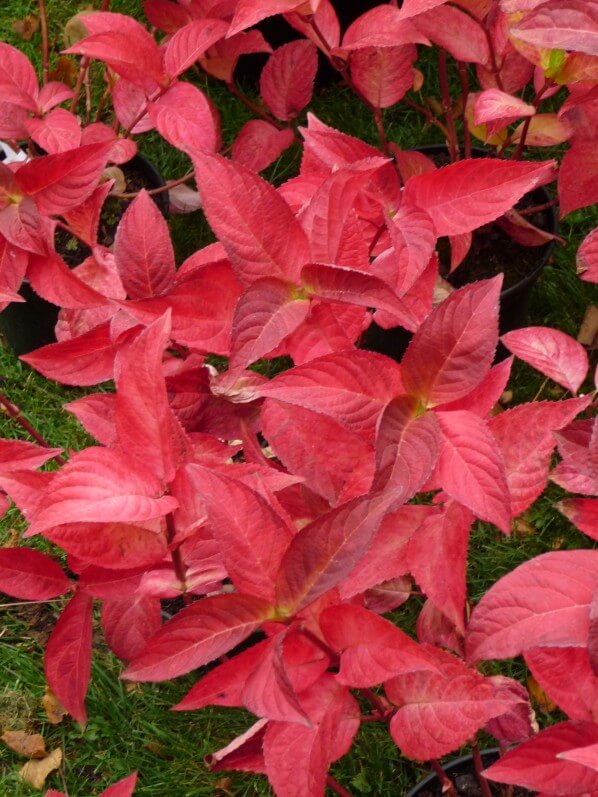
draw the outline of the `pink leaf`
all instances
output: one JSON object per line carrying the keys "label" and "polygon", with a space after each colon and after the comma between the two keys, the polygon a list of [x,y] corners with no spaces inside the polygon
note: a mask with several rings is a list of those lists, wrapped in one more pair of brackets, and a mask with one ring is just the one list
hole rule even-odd
{"label": "pink leaf", "polygon": [[421,670],[437,670],[433,656],[390,622],[357,605],[337,605],[324,610],[320,616],[319,622],[326,642],[341,655],[340,669],[337,678],[339,682],[352,687],[368,687],[376,685],[396,675]]}
{"label": "pink leaf", "polygon": [[573,762],[592,769],[598,772],[598,742],[594,743],[594,744],[581,747],[561,753],[558,757],[564,760]]}
{"label": "pink leaf", "polygon": [[342,40],[342,50],[354,50],[367,47],[392,47],[414,43],[428,44],[429,40],[418,30],[410,19],[404,19],[400,9],[387,4],[378,6],[361,15],[349,26]]}
{"label": "pink leaf", "polygon": [[533,11],[512,29],[513,36],[541,48],[571,50],[597,56],[598,52],[598,3],[594,0],[551,0]]}
{"label": "pink leaf", "polygon": [[199,493],[207,509],[210,525],[215,538],[219,544],[226,569],[232,582],[238,591],[273,601],[275,582],[281,561],[293,537],[294,529],[277,514],[260,494],[236,479],[195,465],[188,468],[193,486]]}
{"label": "pink leaf", "polygon": [[407,182],[404,193],[404,200],[425,210],[432,219],[438,236],[459,234],[471,231],[498,218],[506,211],[512,208],[523,195],[549,180],[554,168],[554,161],[538,163],[480,159],[467,159],[435,171],[415,176]]}
{"label": "pink leaf", "polygon": [[164,69],[167,75],[173,80],[193,65],[211,47],[226,35],[229,26],[224,20],[209,18],[207,19],[196,19],[177,30],[166,44],[164,54]]}
{"label": "pink leaf", "polygon": [[594,499],[581,498],[564,499],[554,506],[567,517],[577,528],[587,534],[593,539],[598,538],[598,500]]}
{"label": "pink leaf", "polygon": [[35,143],[49,154],[54,154],[79,147],[81,137],[80,121],[75,115],[64,109],[56,108],[42,118],[35,117],[27,120],[26,128]]}
{"label": "pink leaf", "polygon": [[473,517],[469,510],[455,502],[449,502],[441,514],[434,514],[424,520],[409,540],[408,552],[409,570],[423,591],[434,604],[449,620],[462,635],[465,629],[464,618],[466,591],[467,548]]}
{"label": "pink leaf", "polygon": [[533,648],[524,652],[525,661],[533,676],[543,689],[571,719],[594,722],[598,705],[598,679],[592,670],[587,649],[582,647],[576,648],[560,648]]}
{"label": "pink leaf", "polygon": [[109,323],[105,323],[76,338],[55,344],[50,344],[21,357],[23,361],[47,377],[64,384],[83,386],[92,385],[111,379],[113,375],[114,358],[117,350],[110,337]]}
{"label": "pink leaf", "polygon": [[46,113],[56,106],[67,100],[73,99],[73,90],[63,83],[55,81],[51,81],[40,88],[38,99],[39,110],[43,113]]}
{"label": "pink leaf", "polygon": [[96,189],[100,175],[104,168],[112,145],[104,142],[86,145],[70,151],[36,158],[22,165],[15,176],[19,189],[33,197],[40,212],[48,215],[59,214],[69,210],[80,204]]}
{"label": "pink leaf", "polygon": [[589,282],[598,283],[598,228],[596,228],[585,238],[578,250],[577,255],[577,271],[581,279]]}
{"label": "pink leaf", "polygon": [[329,415],[348,428],[367,437],[373,436],[378,417],[385,405],[391,398],[404,392],[399,366],[388,358],[365,351],[355,351],[348,353],[327,355],[282,373],[259,388],[259,395],[301,406],[307,409]]}
{"label": "pink leaf", "polygon": [[2,102],[21,107],[29,111],[36,111],[37,107],[38,83],[34,68],[27,57],[17,49],[4,42],[0,42],[0,93],[2,97]]}
{"label": "pink leaf", "polygon": [[506,333],[501,339],[504,344],[511,352],[524,361],[576,395],[588,372],[588,358],[583,346],[565,333],[546,327],[530,327]]}
{"label": "pink leaf", "polygon": [[263,70],[260,79],[260,93],[266,105],[275,117],[283,121],[289,121],[298,116],[311,99],[318,62],[316,46],[307,40],[297,40],[286,44],[274,51]]}
{"label": "pink leaf", "polygon": [[191,157],[202,157],[204,153],[215,153],[220,147],[220,125],[217,113],[204,93],[190,83],[178,81],[166,93],[148,105],[148,113],[151,120],[162,136],[172,145]]}
{"label": "pink leaf", "polygon": [[125,778],[122,779],[110,786],[99,795],[99,797],[131,797],[135,788],[137,780],[137,774],[136,772]]}
{"label": "pink leaf", "polygon": [[480,383],[490,368],[498,340],[498,303],[501,286],[501,276],[490,280],[477,282],[453,292],[428,316],[414,336],[402,360],[403,377],[407,391],[422,398],[429,407],[463,398]]}
{"label": "pink leaf", "polygon": [[189,672],[226,653],[246,638],[270,617],[272,610],[271,605],[260,598],[235,594],[205,598],[186,608],[165,624],[149,643],[142,654],[130,664],[123,674],[126,679],[138,681],[158,681],[167,680]]}
{"label": "pink leaf", "polygon": [[533,647],[584,647],[587,643],[589,624],[589,608],[598,580],[598,552],[582,550],[552,552],[541,555],[521,565],[498,581],[485,595],[475,609],[471,618],[466,639],[468,658],[471,662],[486,659],[511,657]]}
{"label": "pink leaf", "polygon": [[113,449],[91,447],[76,453],[54,478],[49,492],[33,518],[30,535],[49,529],[57,525],[78,522],[125,522],[144,521],[166,515],[176,507],[176,502],[168,496],[160,497],[163,490],[159,480],[148,470],[139,467],[134,470],[125,455]]}
{"label": "pink leaf", "polygon": [[176,273],[173,250],[167,225],[156,205],[146,191],[142,190],[127,209],[118,227],[114,245],[115,261],[124,286],[130,298],[135,299],[149,298],[163,293],[171,287]]}
{"label": "pink leaf", "polygon": [[440,671],[421,671],[404,674],[394,678],[385,684],[385,690],[388,698],[399,707],[390,724],[391,736],[404,755],[420,761],[441,757],[451,752],[464,743],[491,719],[505,713],[512,707],[514,700],[500,693],[491,680],[480,675],[477,671],[469,669],[456,658],[438,651]]}
{"label": "pink leaf", "polygon": [[490,52],[488,42],[484,28],[465,12],[451,6],[443,5],[416,16],[412,21],[419,33],[449,53],[457,60],[468,63],[485,64],[490,60]]}
{"label": "pink leaf", "polygon": [[49,302],[64,308],[81,309],[106,305],[108,301],[105,296],[95,290],[78,277],[76,272],[70,269],[57,252],[52,252],[44,256],[34,256],[30,258],[27,274],[28,279],[34,291]]}
{"label": "pink leaf", "polygon": [[51,599],[63,594],[71,588],[71,583],[59,565],[47,556],[35,550],[19,547],[11,548],[0,548],[0,590],[10,596],[26,600],[37,600],[42,601]]}
{"label": "pink leaf", "polygon": [[271,16],[292,11],[296,8],[305,4],[304,0],[269,0],[265,3],[258,0],[239,0],[236,6],[235,13],[228,33],[228,37],[235,35],[241,31],[254,25],[264,19]]}
{"label": "pink leaf", "polygon": [[206,764],[211,771],[236,770],[261,773],[265,774],[265,767],[262,748],[265,729],[268,723],[267,719],[260,719],[255,723],[244,733],[237,737],[225,747],[206,757]]}
{"label": "pink leaf", "polygon": [[66,410],[74,415],[89,434],[102,444],[108,446],[115,442],[116,433],[114,417],[115,396],[110,394],[91,394],[63,405]]}
{"label": "pink leaf", "polygon": [[61,453],[62,449],[56,448],[43,447],[27,441],[0,439],[0,472],[3,473],[26,470],[33,470],[41,466],[49,460]]}
{"label": "pink leaf", "polygon": [[235,309],[232,332],[231,368],[244,367],[269,354],[279,346],[289,334],[296,330],[308,314],[310,304],[309,300],[295,285],[275,279],[260,279],[250,285],[240,298]]}
{"label": "pink leaf", "polygon": [[506,389],[510,376],[514,357],[510,357],[493,366],[478,386],[463,398],[439,406],[438,408],[444,411],[461,410],[467,410],[484,417],[488,417]]}
{"label": "pink leaf", "polygon": [[438,412],[437,417],[442,437],[442,441],[436,476],[445,491],[452,497],[469,508],[478,518],[495,524],[507,535],[510,530],[510,499],[504,462],[486,422],[478,416],[468,411],[457,411],[449,413]]}
{"label": "pink leaf", "polygon": [[270,277],[294,282],[298,281],[300,270],[310,259],[309,245],[304,233],[290,208],[274,188],[252,172],[221,157],[204,156],[195,162],[196,177],[207,219],[224,246],[237,275],[242,282],[248,283],[263,277]]}
{"label": "pink leaf", "polygon": [[536,402],[509,409],[489,420],[489,428],[502,453],[506,470],[507,482],[511,499],[511,516],[515,517],[528,508],[544,489],[547,483],[551,457],[556,442],[552,432],[565,426],[588,404],[586,399],[576,399],[560,402]]}
{"label": "pink leaf", "polygon": [[351,77],[355,85],[375,108],[388,108],[396,103],[412,88],[414,76],[413,63],[418,55],[414,45],[405,45],[397,47],[375,48],[365,48],[356,50],[350,60]]}
{"label": "pink leaf", "polygon": [[499,120],[505,125],[522,117],[533,116],[536,112],[535,107],[512,95],[498,89],[492,88],[481,92],[476,96],[474,107],[474,125],[480,125]]}
{"label": "pink leaf", "polygon": [[45,652],[44,665],[46,678],[52,691],[67,711],[81,724],[86,724],[87,718],[85,699],[91,670],[92,638],[92,619],[93,599],[83,592],[77,592],[64,609],[49,638]]}
{"label": "pink leaf", "polygon": [[161,608],[159,599],[137,595],[132,598],[128,598],[120,600],[105,600],[102,606],[102,625],[107,644],[114,653],[124,662],[138,657],[152,636],[159,630],[161,623]]}
{"label": "pink leaf", "polygon": [[232,159],[255,172],[260,172],[274,162],[294,141],[294,135],[292,130],[288,128],[280,130],[270,123],[259,119],[247,122],[236,137],[232,149]]}
{"label": "pink leaf", "polygon": [[484,775],[490,780],[517,785],[535,792],[542,791],[548,794],[557,794],[568,795],[595,792],[598,788],[598,772],[580,764],[563,760],[561,754],[573,748],[586,746],[598,743],[598,725],[587,722],[565,722],[543,730],[535,737],[502,756],[499,761],[484,771]]}
{"label": "pink leaf", "polygon": [[10,204],[0,211],[0,233],[14,251],[14,247],[38,254],[46,254],[49,247],[50,230],[44,224],[34,201],[29,197],[23,197],[19,202]]}

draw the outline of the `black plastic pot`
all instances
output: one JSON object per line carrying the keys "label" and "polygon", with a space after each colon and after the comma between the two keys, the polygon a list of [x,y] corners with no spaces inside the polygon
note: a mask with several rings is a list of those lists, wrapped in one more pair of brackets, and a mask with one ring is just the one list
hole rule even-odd
{"label": "black plastic pot", "polygon": [[[25,303],[11,303],[0,315],[0,330],[9,346],[15,355],[20,356],[56,340],[54,331],[60,308],[37,295],[25,281],[18,292],[25,299]],[[165,186],[164,179],[151,162],[140,155],[136,155],[123,166],[129,166],[142,177],[145,187],[149,190]],[[153,196],[154,201],[164,216],[168,214],[169,207],[167,191]]]}
{"label": "black plastic pot", "polygon": [[[470,754],[453,760],[442,766],[446,774],[458,787],[458,777],[465,775],[475,773],[472,754]],[[432,773],[407,793],[406,797],[441,797],[442,793],[442,785],[437,775]],[[481,752],[482,761],[485,767],[489,766],[499,758],[499,748],[491,748]]]}
{"label": "black plastic pot", "polygon": [[[526,326],[533,288],[545,266],[549,262],[555,243],[551,241],[540,247],[533,247],[539,254],[537,266],[518,282],[502,291],[500,299],[499,334]],[[384,354],[400,362],[413,334],[400,327],[385,330],[373,322],[362,338],[361,348]],[[558,216],[554,206],[541,211],[543,221],[540,227],[549,233],[556,234],[558,225]],[[533,206],[548,203],[552,198],[546,189],[541,187],[527,194]],[[430,157],[446,154],[446,148],[442,145],[427,145],[416,149]],[[488,152],[480,148],[473,148],[472,157],[491,157]],[[503,360],[509,353],[500,343],[495,361]]]}

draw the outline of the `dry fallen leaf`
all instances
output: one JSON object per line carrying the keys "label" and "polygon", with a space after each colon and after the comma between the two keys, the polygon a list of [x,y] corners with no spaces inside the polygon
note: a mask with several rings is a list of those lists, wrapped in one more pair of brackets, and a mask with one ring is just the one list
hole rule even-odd
{"label": "dry fallen leaf", "polygon": [[21,730],[12,731],[7,729],[0,737],[9,748],[15,752],[28,758],[42,758],[47,755],[44,738],[39,734],[29,734]]}
{"label": "dry fallen leaf", "polygon": [[20,777],[35,788],[40,790],[44,787],[45,781],[49,774],[60,766],[62,759],[62,750],[57,748],[44,758],[39,760],[32,760],[25,764],[19,772]]}
{"label": "dry fallen leaf", "polygon": [[42,700],[42,703],[47,716],[48,721],[52,724],[59,724],[68,712],[61,705],[49,687],[47,687]]}
{"label": "dry fallen leaf", "polygon": [[508,404],[512,402],[513,398],[513,391],[511,390],[507,390],[505,391],[504,391],[499,400],[501,404]]}
{"label": "dry fallen leaf", "polygon": [[577,340],[582,344],[594,349],[598,348],[598,306],[594,305],[589,305],[586,309],[585,315],[577,336]]}
{"label": "dry fallen leaf", "polygon": [[527,680],[527,686],[530,693],[536,703],[541,710],[546,713],[551,713],[556,709],[556,705],[544,691],[533,677],[534,676],[529,676]]}
{"label": "dry fallen leaf", "polygon": [[514,535],[523,537],[535,535],[537,531],[535,527],[522,517],[513,521],[511,526],[512,532]]}
{"label": "dry fallen leaf", "polygon": [[69,86],[73,87],[76,81],[78,70],[77,62],[72,58],[65,56],[61,56],[57,59],[56,68],[50,71],[49,76],[50,80],[62,82]]}
{"label": "dry fallen leaf", "polygon": [[17,20],[13,22],[12,27],[16,34],[26,41],[30,41],[35,33],[37,32],[40,26],[40,22],[39,17],[34,14],[29,14],[21,20]]}
{"label": "dry fallen leaf", "polygon": [[116,166],[112,166],[105,169],[102,176],[105,181],[114,180],[114,183],[111,190],[111,193],[125,193],[127,186],[127,182],[124,174],[122,170]]}

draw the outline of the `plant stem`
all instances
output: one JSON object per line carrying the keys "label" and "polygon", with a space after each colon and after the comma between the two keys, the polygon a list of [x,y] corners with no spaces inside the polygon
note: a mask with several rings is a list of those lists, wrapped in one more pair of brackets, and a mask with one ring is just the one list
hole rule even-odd
{"label": "plant stem", "polygon": [[442,786],[442,793],[448,797],[458,797],[455,786],[449,778],[440,764],[437,760],[433,760],[429,763],[441,782]]}
{"label": "plant stem", "polygon": [[[4,408],[8,415],[19,425],[41,446],[47,448],[54,448],[50,444],[32,425],[22,414],[18,406],[9,401],[7,397],[0,393],[0,406]],[[58,463],[62,465],[68,460],[57,453],[53,458]]]}
{"label": "plant stem", "polygon": [[[512,156],[513,160],[520,160],[525,149],[527,137],[533,116],[528,116],[525,120],[518,146]],[[544,94],[551,85],[551,81],[547,79],[542,87],[537,92],[532,103],[535,109],[537,110]]]}
{"label": "plant stem", "polygon": [[462,92],[463,111],[462,115],[464,143],[464,154],[465,158],[471,158],[472,151],[471,148],[471,135],[467,121],[466,114],[467,103],[469,94],[469,79],[467,67],[465,63],[459,61],[457,63],[457,67],[460,79]]}
{"label": "plant stem", "polygon": [[344,789],[332,776],[328,774],[326,780],[328,787],[341,797],[352,797],[351,793]]}
{"label": "plant stem", "polygon": [[448,78],[447,58],[446,54],[443,50],[439,50],[438,60],[439,70],[439,78],[442,100],[442,106],[446,122],[446,125],[449,136],[447,142],[451,161],[455,162],[460,159],[459,145],[454,120]]}
{"label": "plant stem", "polygon": [[523,209],[518,210],[519,215],[524,216],[532,215],[555,206],[558,201],[556,198],[545,203],[531,207]]}
{"label": "plant stem", "polygon": [[368,700],[375,710],[380,714],[382,719],[388,712],[389,706],[378,695],[368,688],[360,688],[359,691],[362,696]]}
{"label": "plant stem", "polygon": [[84,83],[86,74],[89,68],[90,60],[88,57],[83,57],[81,61],[76,83],[73,92],[74,92],[69,109],[71,113],[74,113],[76,109],[81,91]]}
{"label": "plant stem", "polygon": [[232,80],[226,84],[226,85],[231,94],[256,115],[268,122],[280,130],[287,128],[287,125],[277,119],[256,103],[255,103],[240,91],[236,84]]}
{"label": "plant stem", "polygon": [[63,599],[59,598],[53,598],[55,599],[41,600],[15,601],[15,602],[4,604],[0,604],[0,609],[9,609],[16,606],[27,606],[39,604],[47,604],[60,602]]}
{"label": "plant stem", "polygon": [[[187,607],[192,601],[192,597],[190,593],[186,592],[186,568],[181,555],[180,548],[171,549],[171,556],[175,573],[183,589],[183,601]],[[166,517],[167,535],[167,542],[170,547],[176,535],[176,531],[173,513],[169,513]]]}
{"label": "plant stem", "polygon": [[409,107],[424,115],[428,123],[437,127],[443,134],[448,141],[449,138],[449,133],[445,125],[427,108],[415,102],[406,96],[401,100]]}
{"label": "plant stem", "polygon": [[[175,180],[168,181],[166,185],[154,189],[146,190],[146,193],[150,195],[156,195],[169,190],[172,188],[185,183],[194,178],[194,171],[191,171],[182,177]],[[130,192],[126,193],[115,193],[111,195],[121,199],[134,199],[141,192]]]}
{"label": "plant stem", "polygon": [[43,85],[47,84],[49,77],[49,47],[48,34],[47,17],[45,4],[45,0],[38,0],[38,6],[39,10],[42,39],[42,79]]}
{"label": "plant stem", "polygon": [[482,774],[484,766],[477,742],[473,744],[472,749],[474,766],[481,791],[483,797],[492,797],[489,784],[485,777]]}

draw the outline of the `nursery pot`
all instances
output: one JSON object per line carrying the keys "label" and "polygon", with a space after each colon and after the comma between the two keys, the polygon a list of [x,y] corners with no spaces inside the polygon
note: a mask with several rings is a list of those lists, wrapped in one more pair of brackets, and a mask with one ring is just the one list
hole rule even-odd
{"label": "nursery pot", "polygon": [[[486,247],[488,252],[479,256],[488,259],[505,248],[504,260],[511,266],[506,273],[505,285],[500,296],[499,335],[526,326],[532,290],[542,271],[549,261],[555,245],[554,241],[535,247],[525,247],[517,243],[495,225],[486,225],[483,234],[475,230],[472,250],[453,274],[446,279],[457,288],[469,282],[494,276],[500,269],[490,267],[487,273],[472,266],[477,252]],[[412,333],[400,327],[385,330],[372,322],[362,339],[361,348],[378,352],[400,361],[412,337]],[[534,218],[535,225],[545,231],[556,234],[558,223],[557,211],[554,206],[540,211]],[[527,194],[522,201],[529,207],[549,203],[552,198],[543,186]],[[444,145],[429,145],[416,149],[431,158],[448,154]],[[500,343],[495,361],[503,360],[509,353]],[[489,157],[488,153],[480,148],[473,148],[472,157]],[[442,265],[442,246],[440,246],[441,258]],[[482,234],[485,238],[481,244]]]}
{"label": "nursery pot", "polygon": [[[470,754],[453,760],[442,766],[447,775],[456,786],[459,797],[477,797],[476,788],[478,784],[473,761],[473,756]],[[407,793],[406,797],[443,797],[442,785],[437,775],[433,773],[423,780]],[[489,766],[499,758],[499,748],[492,748],[480,752],[484,768]],[[500,787],[488,781],[492,793],[498,795]],[[515,795],[526,795],[531,793],[526,790],[516,790]]]}
{"label": "nursery pot", "polygon": [[[25,299],[25,303],[11,303],[0,315],[0,329],[8,345],[15,355],[19,356],[45,345],[55,342],[55,327],[58,317],[59,307],[47,301],[35,293],[26,280],[18,292]],[[166,183],[153,164],[140,155],[135,155],[131,160],[121,166],[130,185],[135,186],[131,190],[162,188]],[[164,216],[168,215],[168,198],[167,191],[153,196],[154,201]],[[77,253],[80,262],[91,253],[89,249],[83,250]],[[124,202],[116,215],[120,218],[129,203]],[[69,265],[76,266],[78,262],[70,262]],[[65,255],[58,246],[59,253]]]}

